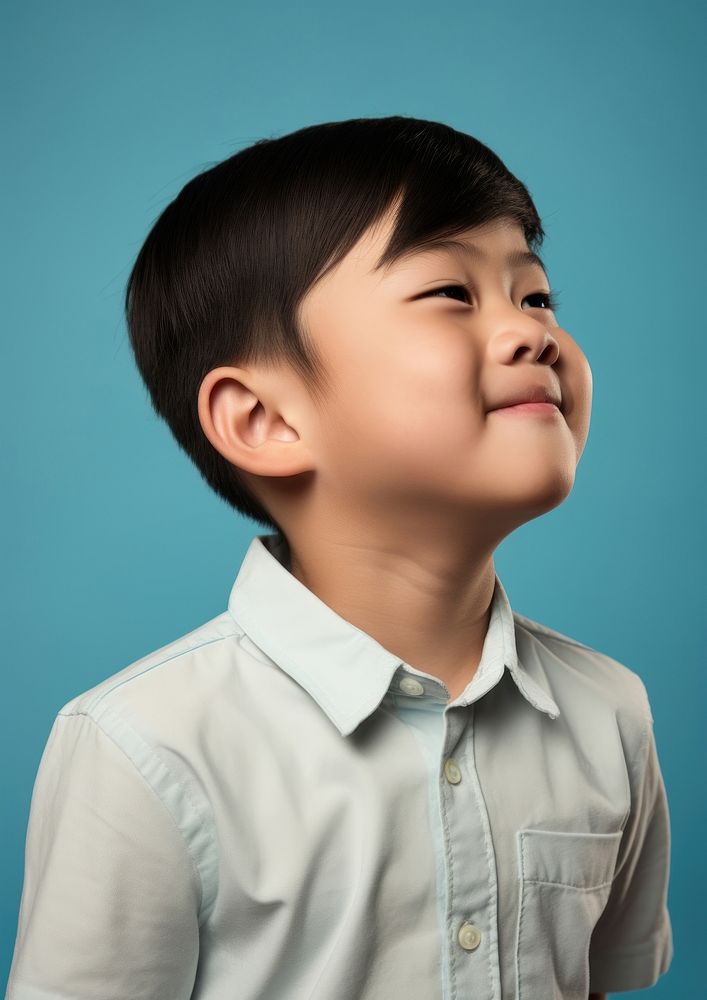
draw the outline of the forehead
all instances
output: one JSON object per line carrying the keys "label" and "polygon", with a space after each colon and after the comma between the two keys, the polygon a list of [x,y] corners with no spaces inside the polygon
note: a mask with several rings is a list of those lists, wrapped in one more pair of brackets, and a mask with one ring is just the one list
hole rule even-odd
{"label": "forehead", "polygon": [[462,262],[467,261],[482,263],[498,262],[504,267],[510,270],[525,267],[538,267],[545,271],[545,267],[539,255],[528,248],[522,235],[514,239],[510,235],[507,239],[494,241],[492,237],[479,234],[478,229],[475,234],[465,239],[457,237],[441,237],[430,241],[422,247],[414,247],[398,256],[390,264],[379,267],[375,265],[369,273],[374,274],[379,272],[384,275],[392,273],[405,265],[416,260],[443,254],[450,254]]}
{"label": "forehead", "polygon": [[495,220],[453,235],[431,236],[395,254],[394,258],[384,263],[383,257],[392,233],[395,220],[389,215],[367,231],[340,263],[348,274],[381,281],[420,261],[432,260],[447,255],[462,263],[493,264],[509,270],[533,267],[547,273],[544,263],[538,254],[529,249],[521,226],[509,219]]}

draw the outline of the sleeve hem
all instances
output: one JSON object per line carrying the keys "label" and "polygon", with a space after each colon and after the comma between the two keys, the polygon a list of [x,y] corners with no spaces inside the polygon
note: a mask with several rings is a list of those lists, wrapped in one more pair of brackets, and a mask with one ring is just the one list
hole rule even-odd
{"label": "sleeve hem", "polygon": [[660,941],[637,946],[607,951],[590,957],[590,992],[609,993],[627,990],[651,988],[669,968],[673,957],[672,937],[668,937]]}

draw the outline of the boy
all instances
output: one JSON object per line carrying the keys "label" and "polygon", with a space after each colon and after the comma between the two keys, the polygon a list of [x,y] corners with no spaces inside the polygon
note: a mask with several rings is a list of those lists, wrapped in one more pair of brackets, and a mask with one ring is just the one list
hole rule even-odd
{"label": "boy", "polygon": [[25,875],[9,1000],[157,1000],[375,1000],[454,999],[580,1000],[652,985],[671,963],[672,935],[667,906],[670,837],[668,811],[645,685],[627,666],[512,610],[494,567],[493,551],[513,529],[559,505],[569,493],[589,429],[592,372],[579,346],[555,319],[556,302],[537,250],[545,233],[528,191],[482,142],[439,123],[398,116],[321,124],[249,147],[191,180],[157,220],[135,262],[125,297],[131,344],[154,406],[211,487],[238,511],[275,530],[252,540],[223,613],[74,698],[58,712],[39,767],[28,826]]}

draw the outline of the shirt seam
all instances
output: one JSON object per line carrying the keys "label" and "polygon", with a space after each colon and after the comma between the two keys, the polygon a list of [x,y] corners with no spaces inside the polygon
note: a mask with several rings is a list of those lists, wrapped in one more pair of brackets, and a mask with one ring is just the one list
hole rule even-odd
{"label": "shirt seam", "polygon": [[637,758],[639,762],[638,781],[636,792],[640,799],[645,782],[648,765],[648,761],[650,745],[650,737],[652,726],[650,719],[644,715],[643,720],[643,728],[641,736],[641,741]]}
{"label": "shirt seam", "polygon": [[[129,760],[133,770],[139,775],[143,782],[150,790],[170,818],[189,859],[192,874],[199,898],[199,913],[202,914],[206,905],[204,883],[190,845],[175,817],[157,790],[144,774],[138,764],[121,744],[101,725],[99,721],[87,712],[81,711],[73,712],[58,712],[59,717],[68,718],[87,717],[121,753]],[[167,772],[181,790],[196,815],[198,811],[188,790],[175,774],[136,731],[121,717],[121,722],[125,724],[136,739],[159,766]],[[203,919],[199,919],[199,924],[203,923]],[[215,899],[216,893],[216,888],[213,894]]]}
{"label": "shirt seam", "polygon": [[179,658],[207,645],[231,639],[242,633],[235,631],[225,635],[199,642],[185,649],[164,657],[156,663],[148,664],[140,671],[129,677],[117,682],[106,690],[100,693],[88,703],[86,711],[77,714],[87,714],[95,708],[101,701],[124,685],[133,682],[147,673],[171,661]]}

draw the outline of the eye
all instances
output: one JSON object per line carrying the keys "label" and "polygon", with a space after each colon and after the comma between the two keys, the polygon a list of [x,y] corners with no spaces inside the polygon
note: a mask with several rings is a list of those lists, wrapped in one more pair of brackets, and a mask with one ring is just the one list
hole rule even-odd
{"label": "eye", "polygon": [[[540,300],[541,304],[532,307],[542,308],[548,311],[556,312],[559,304],[557,293],[549,292],[542,292],[532,293],[526,297],[524,301],[532,299]],[[470,289],[466,285],[460,284],[451,284],[433,290],[429,293],[425,293],[422,297],[440,296],[442,293],[453,292],[460,292],[462,296],[462,301],[469,301],[471,297]]]}
{"label": "eye", "polygon": [[430,292],[420,297],[426,297],[439,295],[441,293],[451,291],[461,291],[464,301],[468,301],[470,297],[470,292],[466,285],[458,284],[452,284],[450,285],[437,288]]}
{"label": "eye", "polygon": [[556,293],[550,292],[537,292],[526,296],[526,300],[533,299],[540,299],[544,304],[539,307],[546,310],[556,312],[558,307],[558,297]]}

